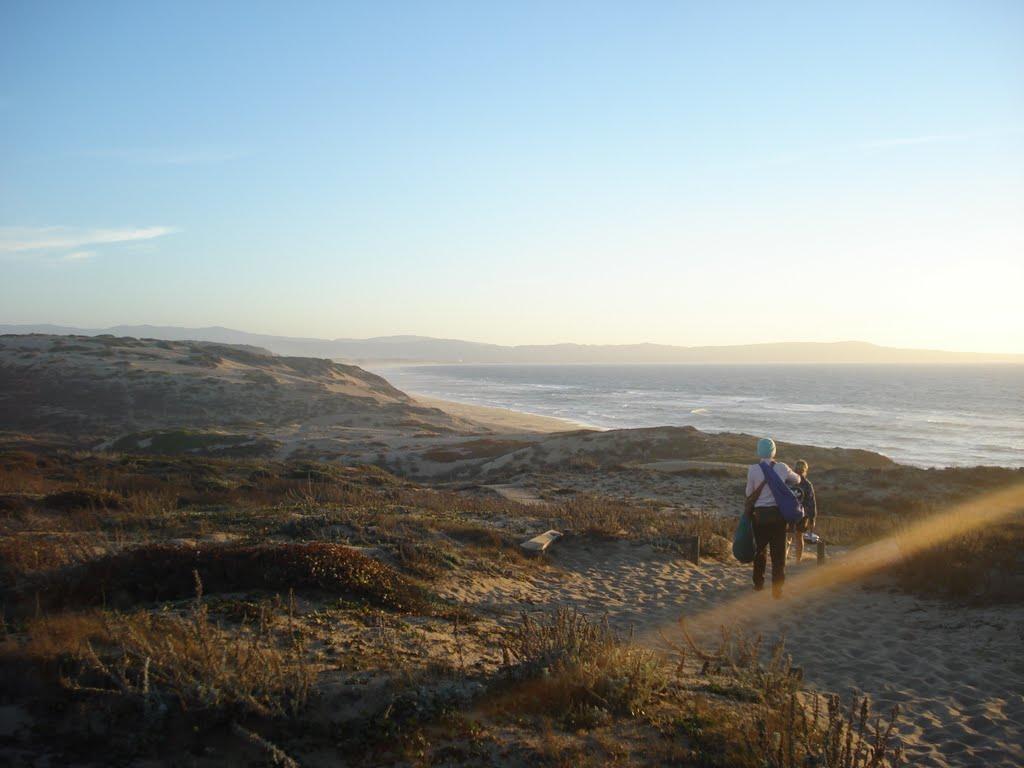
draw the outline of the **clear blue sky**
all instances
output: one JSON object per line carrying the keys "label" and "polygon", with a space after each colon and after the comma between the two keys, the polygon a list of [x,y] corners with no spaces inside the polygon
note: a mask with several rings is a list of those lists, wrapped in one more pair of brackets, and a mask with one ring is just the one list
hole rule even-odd
{"label": "clear blue sky", "polygon": [[0,1],[0,322],[46,322],[94,326],[124,323],[223,325],[261,332],[332,337],[415,333],[509,343],[651,341],[686,344],[859,338],[894,345],[1024,352],[1024,7],[1023,2],[447,3],[57,3]]}

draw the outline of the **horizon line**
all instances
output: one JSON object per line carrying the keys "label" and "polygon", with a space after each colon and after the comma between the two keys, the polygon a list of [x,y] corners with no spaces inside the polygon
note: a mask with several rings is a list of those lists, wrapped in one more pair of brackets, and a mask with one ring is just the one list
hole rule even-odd
{"label": "horizon line", "polygon": [[[181,325],[161,325],[150,323],[122,323],[99,328],[49,322],[27,323],[12,323],[0,322],[0,328],[42,327],[49,326],[63,330],[87,332],[82,335],[96,335],[122,328],[133,328],[172,329],[180,331],[224,331],[246,335],[329,343],[348,342],[365,342],[396,339],[409,339],[470,344],[508,349],[566,347],[592,347],[619,348],[647,346],[681,350],[726,349],[744,347],[763,347],[789,345],[816,345],[820,346],[863,345],[881,349],[897,351],[986,356],[1010,356],[1024,358],[1024,352],[957,350],[923,347],[892,346],[862,339],[841,339],[829,341],[791,340],[763,342],[744,342],[728,344],[674,344],[648,341],[617,343],[588,343],[569,341],[542,343],[506,344],[462,338],[431,336],[412,333],[396,333],[362,337],[340,336],[336,337],[302,336],[243,330],[222,325],[185,326]],[[72,335],[59,333],[52,335]]]}

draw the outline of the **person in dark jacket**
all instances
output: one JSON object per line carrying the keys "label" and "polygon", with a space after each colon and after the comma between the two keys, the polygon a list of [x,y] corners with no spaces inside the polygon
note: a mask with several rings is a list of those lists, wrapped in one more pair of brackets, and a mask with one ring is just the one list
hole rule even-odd
{"label": "person in dark jacket", "polygon": [[815,526],[817,510],[815,493],[814,488],[808,478],[809,465],[805,460],[801,459],[794,463],[794,470],[800,477],[800,481],[797,486],[801,493],[805,516],[799,523],[794,524],[792,532],[794,537],[793,546],[794,559],[799,563],[802,559],[804,547],[804,533],[813,531]]}

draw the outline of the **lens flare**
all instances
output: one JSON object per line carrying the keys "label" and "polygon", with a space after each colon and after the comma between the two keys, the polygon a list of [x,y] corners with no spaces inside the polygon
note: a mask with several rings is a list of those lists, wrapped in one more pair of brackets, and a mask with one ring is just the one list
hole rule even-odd
{"label": "lens flare", "polygon": [[[832,563],[806,571],[786,581],[786,594],[804,600],[841,586],[845,586],[894,564],[905,558],[942,543],[967,532],[987,526],[1024,509],[1024,482],[954,506],[911,525],[899,533],[851,551]],[[688,632],[702,634],[761,616],[777,615],[788,609],[786,602],[767,599],[763,593],[749,592],[740,597],[696,615],[682,617]],[[646,639],[657,645],[656,637],[671,637],[673,625],[654,629]]]}

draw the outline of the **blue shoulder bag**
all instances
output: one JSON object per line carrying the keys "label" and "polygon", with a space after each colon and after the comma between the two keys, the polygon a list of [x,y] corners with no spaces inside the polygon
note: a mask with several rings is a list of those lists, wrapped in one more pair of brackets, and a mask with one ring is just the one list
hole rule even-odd
{"label": "blue shoulder bag", "polygon": [[796,523],[801,521],[805,515],[803,505],[792,489],[784,482],[774,470],[774,462],[770,463],[762,461],[760,466],[781,514],[782,518],[788,523]]}

